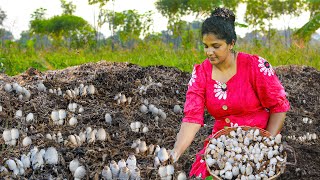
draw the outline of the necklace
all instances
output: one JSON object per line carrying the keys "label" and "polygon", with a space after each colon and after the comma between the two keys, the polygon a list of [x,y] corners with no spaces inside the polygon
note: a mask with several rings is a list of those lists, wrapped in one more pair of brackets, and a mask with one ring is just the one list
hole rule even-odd
{"label": "necklace", "polygon": [[[226,82],[221,82],[221,85],[220,86],[223,91],[227,91],[227,86]],[[233,60],[236,64],[235,60],[236,62],[236,52],[234,51],[232,51],[233,56]]]}

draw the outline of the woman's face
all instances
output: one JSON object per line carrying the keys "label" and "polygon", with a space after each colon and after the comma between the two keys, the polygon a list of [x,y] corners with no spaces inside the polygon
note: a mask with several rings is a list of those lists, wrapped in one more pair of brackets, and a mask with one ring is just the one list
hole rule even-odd
{"label": "woman's face", "polygon": [[231,52],[231,51],[229,50],[233,48],[233,44],[228,44],[227,45],[226,40],[222,40],[217,38],[215,34],[210,33],[208,34],[204,34],[203,37],[203,43],[205,47],[204,48],[205,53],[209,60],[210,60],[211,64],[216,65],[224,63],[225,61],[229,56]]}

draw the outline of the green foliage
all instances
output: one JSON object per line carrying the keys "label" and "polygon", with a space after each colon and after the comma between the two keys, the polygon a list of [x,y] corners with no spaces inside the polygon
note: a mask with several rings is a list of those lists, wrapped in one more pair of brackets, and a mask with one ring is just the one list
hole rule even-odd
{"label": "green foliage", "polygon": [[309,10],[310,12],[310,19],[314,17],[316,14],[320,13],[320,0],[306,0],[307,2],[307,6],[306,10]]}
{"label": "green foliage", "polygon": [[0,41],[11,40],[13,40],[13,34],[9,31],[5,30],[7,29],[0,28]]}
{"label": "green foliage", "polygon": [[181,21],[181,18],[182,16],[187,14],[188,12],[188,0],[159,0],[154,4],[156,5],[156,9],[164,16],[168,18],[168,27],[167,27],[173,34],[176,37],[180,36],[181,32],[181,28],[182,30],[184,25],[185,27],[185,21]]}
{"label": "green foliage", "polygon": [[6,20],[6,16],[7,16],[5,12],[0,8],[0,25],[1,27],[5,18]]}
{"label": "green foliage", "polygon": [[[218,0],[214,1],[202,0],[158,0],[155,4],[158,11],[164,16],[168,18],[168,29],[173,31],[174,35],[178,36],[182,33],[175,33],[176,29],[180,29],[181,27],[180,21],[183,16],[191,14],[202,15],[208,16],[212,11],[215,7],[219,7],[223,6],[228,8],[232,10],[236,13],[236,9],[240,3],[245,3],[247,6],[245,14],[245,20],[247,24],[240,24],[236,22],[236,25],[243,27],[247,27],[249,25],[257,30],[264,32],[266,32],[266,25],[274,18],[280,17],[282,15],[290,15],[295,16],[301,14],[301,12],[305,10],[309,10],[312,12],[319,11],[320,7],[320,0],[309,0],[309,3],[305,0],[268,0],[264,1],[258,0]],[[310,5],[306,7],[307,3]]]}
{"label": "green foliage", "polygon": [[104,6],[110,1],[108,0],[88,0],[88,3],[91,5],[95,4],[99,4],[100,9]]}
{"label": "green foliage", "polygon": [[294,36],[296,36],[296,38],[301,39],[306,42],[310,40],[311,39],[311,35],[315,32],[320,28],[320,13],[319,13],[312,18],[312,19],[299,29],[296,32],[295,30]]}
{"label": "green foliage", "polygon": [[139,14],[136,10],[128,10],[121,12],[114,12],[102,9],[99,14],[99,21],[98,25],[101,26],[105,23],[109,23],[109,29],[113,31],[116,31],[119,36],[120,40],[123,42],[127,42],[133,40],[138,40],[141,35],[146,35],[148,32],[150,28],[153,23],[153,21],[151,18],[152,13],[153,12],[149,11],[143,14]]}
{"label": "green foliage", "polygon": [[39,8],[35,10],[35,13],[34,11],[32,15],[31,13],[31,19],[36,20],[41,20],[45,19],[45,16],[47,9],[43,8]]}
{"label": "green foliage", "polygon": [[80,17],[71,15],[63,15],[59,16],[54,16],[54,17],[49,19],[46,28],[47,26],[47,32],[51,33],[58,37],[63,34],[65,35],[69,33],[69,31],[74,31],[79,30],[79,29],[89,25],[87,21]]}
{"label": "green foliage", "polygon": [[261,29],[265,29],[264,25],[265,25],[264,19],[272,19],[272,15],[270,7],[269,8],[268,3],[267,1],[253,0],[248,0],[246,4],[247,4],[247,9],[245,15],[245,21],[249,24],[255,26],[261,27]]}
{"label": "green foliage", "polygon": [[[42,71],[47,70],[62,69],[67,67],[81,64],[89,62],[95,62],[104,59],[113,62],[128,62],[141,65],[141,66],[160,65],[179,68],[181,70],[191,72],[193,65],[201,63],[206,58],[202,49],[186,48],[175,50],[168,45],[161,42],[162,41],[159,35],[148,35],[149,40],[138,44],[136,48],[132,49],[131,51],[120,49],[113,51],[108,47],[93,50],[88,47],[76,50],[65,48],[59,48],[59,47],[34,51],[34,45],[32,41],[29,41],[28,49],[20,48],[16,42],[12,42],[5,47],[0,49],[0,57],[7,74],[14,75],[23,72],[30,67],[35,67]],[[270,48],[262,44],[258,47],[252,43],[242,43],[237,45],[237,51],[240,51],[258,55],[265,58],[274,66],[294,64],[301,65],[305,65],[315,67],[320,70],[320,59],[319,55],[320,51],[319,47],[315,46],[307,46],[303,50],[295,46],[285,47],[278,42],[278,37],[275,37]]]}
{"label": "green foliage", "polygon": [[[164,16],[168,18],[168,30],[172,32],[173,36],[177,39],[182,39],[182,41],[187,40],[186,37],[182,37],[184,32],[182,31],[186,29],[186,22],[180,19],[185,15],[194,14],[197,16],[202,15],[209,16],[214,9],[215,8],[223,5],[235,11],[238,3],[242,1],[236,0],[218,0],[214,1],[202,0],[158,0],[155,4],[158,11]],[[189,42],[183,42],[184,45]]]}
{"label": "green foliage", "polygon": [[2,48],[9,45],[7,44],[10,43],[11,43],[14,38],[12,33],[11,32],[6,30],[7,29],[0,28],[0,48]]}
{"label": "green foliage", "polygon": [[202,43],[200,41],[201,37],[200,28],[201,22],[197,21],[194,21],[190,23],[184,22],[186,23],[184,27],[181,31],[182,42],[182,47],[185,48],[189,49],[197,47],[197,46]]}
{"label": "green foliage", "polygon": [[188,5],[187,6],[188,0],[159,0],[155,2],[156,8],[162,15],[168,18],[171,18],[176,15],[182,16],[186,14],[188,12],[186,12]]}
{"label": "green foliage", "polygon": [[247,28],[249,26],[246,24],[235,22],[235,26],[237,26],[241,28]]}
{"label": "green foliage", "polygon": [[77,16],[71,15],[61,15],[59,16],[55,16],[49,19],[38,19],[31,21],[31,32],[34,34],[46,35],[52,37],[54,42],[57,46],[62,45],[66,45],[70,47],[78,47],[76,48],[82,47],[89,43],[93,43],[93,41],[95,34],[94,30],[89,24],[89,23],[82,18]]}
{"label": "green foliage", "polygon": [[305,5],[305,1],[303,0],[281,0],[283,1],[275,0],[269,0],[265,1],[257,0],[246,0],[244,1],[247,5],[247,9],[245,13],[245,20],[248,24],[261,30],[263,32],[266,28],[266,21],[270,21],[274,18],[278,17],[281,15],[294,15],[292,16],[298,15],[302,12],[303,8],[300,8]]}
{"label": "green foliage", "polygon": [[30,26],[31,32],[41,34],[47,34],[45,33],[49,34],[48,27],[49,21],[45,19],[37,19],[30,21],[31,28]]}
{"label": "green foliage", "polygon": [[222,0],[222,2],[223,6],[228,8],[230,9],[235,13],[236,13],[236,9],[239,4],[244,2],[244,0]]}
{"label": "green foliage", "polygon": [[241,1],[237,0],[217,0],[213,1],[205,0],[159,0],[155,2],[156,8],[163,16],[164,16],[170,19],[176,16],[183,17],[181,16],[187,15],[191,13],[198,15],[209,15],[213,10],[216,7],[224,5],[224,6],[229,8],[235,11],[235,10],[237,6]]}
{"label": "green foliage", "polygon": [[[142,22],[140,21],[141,17],[141,15],[136,12],[138,11],[134,10],[128,10],[123,12],[124,18],[125,16],[125,21],[120,28],[122,29],[120,32],[120,38],[125,41],[126,41],[130,38],[134,39],[138,39],[140,35],[142,28]],[[117,26],[116,27],[117,29]]]}
{"label": "green foliage", "polygon": [[[222,5],[223,2],[220,0],[213,1],[203,0],[188,0],[188,8],[191,13],[202,14],[210,15],[214,8],[219,6]],[[233,2],[235,0],[233,0],[229,2]]]}
{"label": "green foliage", "polygon": [[305,6],[306,4],[304,0],[287,0],[283,1],[275,0],[269,0],[269,2],[268,3],[271,9],[271,13],[275,16],[273,17],[278,17],[281,15],[291,15],[295,16],[300,15],[303,10],[301,7]]}
{"label": "green foliage", "polygon": [[76,8],[76,6],[71,2],[67,3],[66,0],[60,0],[61,2],[61,7],[63,10],[63,14],[66,15],[71,15],[75,12]]}

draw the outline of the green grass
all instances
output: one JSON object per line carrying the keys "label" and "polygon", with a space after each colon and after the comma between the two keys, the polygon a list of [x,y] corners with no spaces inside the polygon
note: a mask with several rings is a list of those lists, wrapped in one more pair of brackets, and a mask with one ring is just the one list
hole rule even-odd
{"label": "green grass", "polygon": [[[190,49],[185,49],[175,50],[170,46],[159,43],[153,43],[140,45],[132,50],[119,50],[111,51],[109,47],[98,50],[82,49],[78,50],[71,50],[63,48],[40,50],[28,49],[21,49],[16,47],[4,48],[0,49],[0,60],[4,65],[5,73],[11,76],[21,73],[30,67],[33,67],[41,71],[60,69],[89,62],[96,62],[102,60],[113,62],[128,62],[142,66],[161,65],[172,67],[176,67],[184,71],[190,72],[194,64],[202,62],[205,57],[202,50]],[[243,44],[237,46],[237,51],[240,51],[252,54],[257,54],[266,59],[274,66],[294,64],[299,65],[305,65],[314,67],[319,70],[320,68],[320,47],[310,47],[300,48],[293,46],[289,48],[285,48],[279,45],[275,47],[258,47],[251,44]]]}

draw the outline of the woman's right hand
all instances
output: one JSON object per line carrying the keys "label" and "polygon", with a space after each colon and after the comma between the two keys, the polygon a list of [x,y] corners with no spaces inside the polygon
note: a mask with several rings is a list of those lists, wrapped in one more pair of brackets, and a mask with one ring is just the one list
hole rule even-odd
{"label": "woman's right hand", "polygon": [[177,138],[173,148],[170,153],[170,159],[173,163],[178,161],[179,158],[190,145],[192,142],[195,136],[195,135],[199,130],[201,126],[200,124],[186,122],[182,122],[179,132],[177,135]]}
{"label": "woman's right hand", "polygon": [[169,150],[169,158],[172,164],[178,161],[179,157],[178,158],[178,153],[173,149],[171,150]]}

